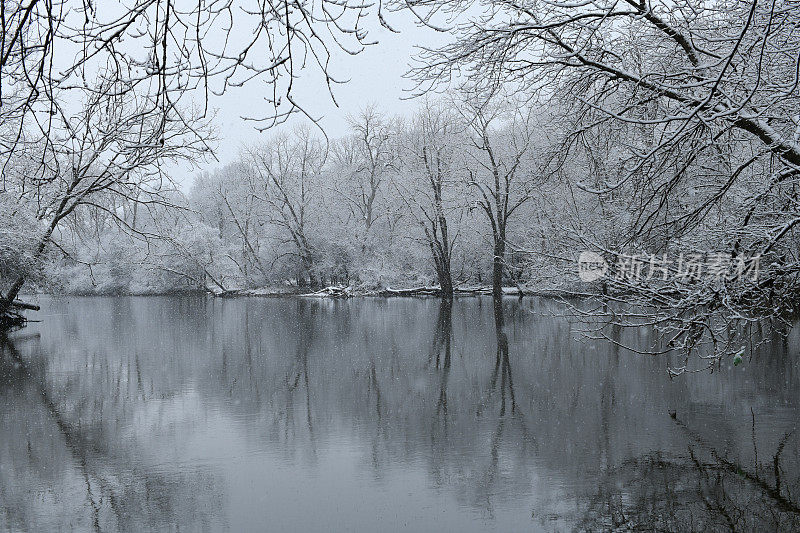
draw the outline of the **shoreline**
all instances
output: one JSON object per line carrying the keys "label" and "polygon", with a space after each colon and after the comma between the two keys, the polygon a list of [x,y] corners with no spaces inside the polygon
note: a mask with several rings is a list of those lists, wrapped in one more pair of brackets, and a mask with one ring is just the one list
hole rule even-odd
{"label": "shoreline", "polygon": [[[297,297],[310,298],[342,299],[372,297],[385,298],[407,297],[428,298],[442,296],[439,286],[421,286],[404,288],[360,289],[347,286],[329,286],[310,292],[304,292],[295,287],[289,288],[265,287],[249,289],[233,289],[225,292],[208,290],[187,290],[137,293],[125,292],[96,293],[88,292],[73,293],[51,292],[32,292],[21,295],[20,299],[27,301],[39,297],[123,297],[204,296],[223,299],[252,297],[257,298]],[[589,297],[600,296],[599,292],[572,290],[564,288],[523,288],[509,286],[502,289],[504,297]],[[465,286],[454,289],[454,297],[492,296],[492,286]]]}

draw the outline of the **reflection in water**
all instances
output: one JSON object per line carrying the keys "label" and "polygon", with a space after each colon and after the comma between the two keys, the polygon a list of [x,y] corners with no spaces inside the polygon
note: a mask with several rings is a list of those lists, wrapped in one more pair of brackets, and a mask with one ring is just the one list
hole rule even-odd
{"label": "reflection in water", "polygon": [[[796,333],[787,341],[778,339],[743,366],[669,381],[666,360],[633,355],[608,342],[585,340],[546,300],[355,300],[156,298],[75,298],[43,302],[43,322],[2,342],[0,356],[0,529],[160,530],[164,529],[297,530],[605,530],[619,528],[674,530],[797,528],[800,524],[800,437],[795,430],[800,407]],[[619,343],[646,346],[652,342],[651,331],[608,330],[608,336]]]}
{"label": "reflection in water", "polygon": [[185,486],[210,483],[209,473],[204,471],[191,472],[152,470],[111,452],[100,420],[82,416],[102,399],[93,398],[69,399],[73,404],[58,401],[44,378],[43,360],[29,365],[14,345],[34,341],[36,337],[24,337],[13,342],[0,337],[0,404],[10,403],[12,408],[0,409],[0,425],[4,437],[0,454],[0,471],[3,475],[0,490],[0,524],[11,530],[51,530],[64,528],[101,531],[110,529],[199,528],[219,523],[214,516],[214,507],[219,508],[218,497],[212,494],[183,494]]}
{"label": "reflection in water", "polygon": [[766,464],[758,461],[758,447],[755,436],[755,415],[753,419],[753,462],[749,465],[741,464],[738,459],[730,459],[676,416],[675,423],[686,434],[688,455],[675,455],[655,452],[626,460],[621,464],[604,472],[596,495],[579,525],[580,529],[603,530],[635,527],[639,529],[663,531],[726,530],[741,531],[796,530],[800,524],[800,510],[796,497],[798,485],[796,456],[788,462],[792,487],[781,485],[788,466],[782,457],[787,443],[794,432],[794,428],[782,436]]}

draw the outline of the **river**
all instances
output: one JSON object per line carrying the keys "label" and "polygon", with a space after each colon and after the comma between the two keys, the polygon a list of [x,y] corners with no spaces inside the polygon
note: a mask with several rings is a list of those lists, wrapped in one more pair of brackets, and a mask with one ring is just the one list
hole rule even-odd
{"label": "river", "polygon": [[[504,301],[502,332],[498,338],[490,298],[461,298],[449,310],[434,299],[207,298],[208,297],[41,297],[37,322],[4,340],[0,357],[0,530],[173,531],[557,531],[629,528],[675,530],[800,528],[800,435],[795,431],[800,414],[799,337],[796,330],[759,348],[740,365],[669,379],[666,358],[640,355],[585,335],[584,326],[563,315],[561,304],[537,298]],[[646,328],[610,332],[626,345],[647,346],[654,332]]]}

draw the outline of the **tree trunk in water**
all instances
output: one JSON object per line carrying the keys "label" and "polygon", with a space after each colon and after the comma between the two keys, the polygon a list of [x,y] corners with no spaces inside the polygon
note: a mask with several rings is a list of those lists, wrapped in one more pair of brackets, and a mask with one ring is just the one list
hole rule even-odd
{"label": "tree trunk in water", "polygon": [[9,290],[6,296],[0,300],[0,314],[4,314],[11,306],[12,302],[16,299],[25,281],[25,276],[19,276]]}
{"label": "tree trunk in water", "polygon": [[503,333],[504,325],[504,319],[502,303],[502,298],[493,298],[493,306],[495,325],[496,333],[498,341],[498,347],[501,341],[501,337]]}

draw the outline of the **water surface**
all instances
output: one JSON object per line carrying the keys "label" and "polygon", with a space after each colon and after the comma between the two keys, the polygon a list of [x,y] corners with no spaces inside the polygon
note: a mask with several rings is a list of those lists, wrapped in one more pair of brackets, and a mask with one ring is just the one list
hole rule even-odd
{"label": "water surface", "polygon": [[[630,528],[677,530],[794,528],[800,526],[800,437],[795,430],[800,413],[797,332],[774,340],[741,366],[669,380],[665,358],[636,355],[603,341],[584,339],[577,324],[557,315],[558,305],[544,300],[505,301],[501,335],[497,336],[491,299],[458,299],[450,311],[434,299],[213,299],[202,297],[146,298],[43,298],[40,322],[12,335],[0,353],[0,530],[419,531],[552,531]],[[625,343],[648,346],[652,331],[609,332]]]}

